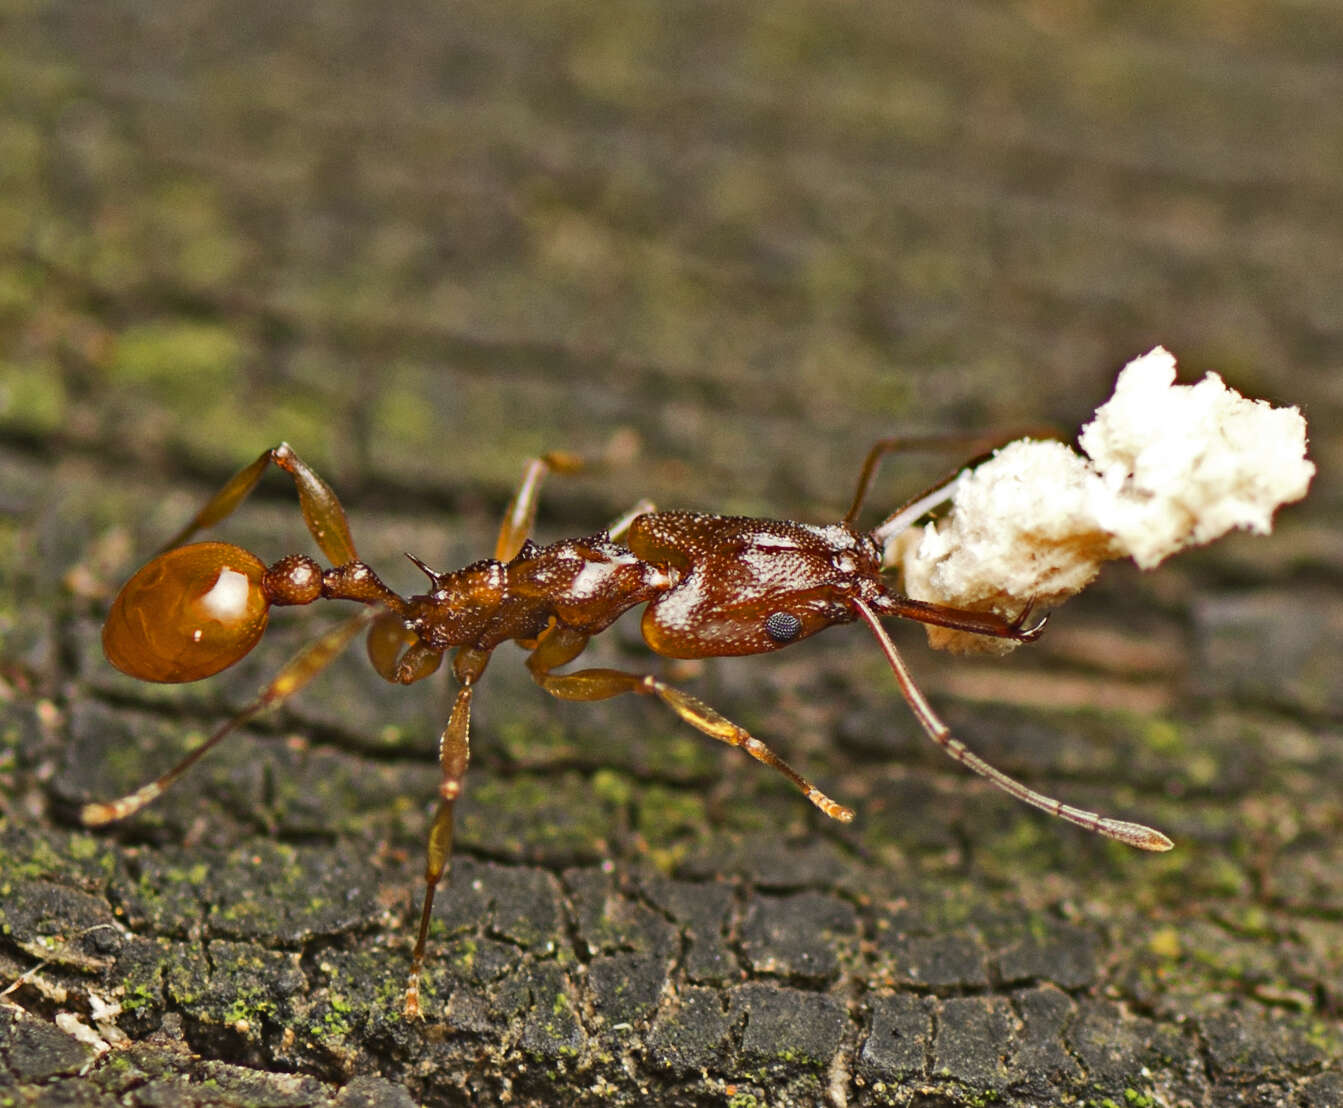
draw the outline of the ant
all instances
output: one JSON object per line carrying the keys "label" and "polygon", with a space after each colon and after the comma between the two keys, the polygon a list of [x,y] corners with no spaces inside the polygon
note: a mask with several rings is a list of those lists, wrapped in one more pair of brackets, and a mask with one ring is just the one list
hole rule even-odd
{"label": "ant", "polygon": [[[1095,833],[1147,850],[1167,850],[1171,840],[1151,828],[1098,815],[1042,795],[986,763],[957,740],[926,701],[880,621],[886,615],[1024,642],[1038,637],[1045,621],[1026,626],[1028,611],[1010,622],[997,615],[918,601],[891,591],[881,570],[886,541],[950,499],[957,474],[933,486],[867,532],[854,526],[881,456],[890,451],[927,445],[927,439],[879,440],[866,459],[852,504],[840,523],[825,525],[654,509],[643,501],[602,532],[540,546],[530,539],[540,487],[548,472],[575,472],[583,463],[573,455],[554,452],[529,461],[501,525],[493,557],[443,573],[408,555],[429,580],[428,592],[402,598],[357,556],[345,513],[333,490],[284,443],[266,451],[227,482],[177,535],[120,589],[103,628],[103,651],[115,667],[143,681],[184,682],[208,677],[240,661],[262,638],[271,606],[308,604],[323,598],[364,604],[359,614],[319,636],[289,661],[259,695],[165,775],[118,800],[84,805],[82,821],[93,826],[125,818],[155,799],[226,735],[264,708],[283,702],[316,676],[360,630],[367,628],[367,652],[376,671],[389,682],[409,684],[435,673],[450,647],[458,691],[440,742],[438,804],[428,836],[422,907],[404,1001],[405,1017],[420,1017],[420,983],[435,890],[450,866],[454,811],[468,766],[470,709],[475,688],[497,646],[512,639],[528,652],[526,667],[540,688],[560,699],[594,701],[629,693],[656,696],[693,727],[783,773],[826,816],[847,823],[855,816],[786,764],[770,747],[696,698],[654,676],[603,667],[556,673],[629,608],[645,603],[640,630],[656,653],[682,659],[766,653],[798,642],[832,625],[863,620],[874,634],[913,713],[928,736],[956,760],[1016,798]],[[220,542],[181,543],[234,512],[272,463],[292,476],[306,526],[331,567],[303,554],[289,555],[269,566],[239,546]]]}

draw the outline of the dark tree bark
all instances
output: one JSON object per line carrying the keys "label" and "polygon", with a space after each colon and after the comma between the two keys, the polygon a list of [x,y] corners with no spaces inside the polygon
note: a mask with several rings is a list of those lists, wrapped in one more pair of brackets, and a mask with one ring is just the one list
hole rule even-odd
{"label": "dark tree bark", "polygon": [[[268,1104],[1342,1104],[1343,844],[1338,490],[1325,478],[1271,538],[1235,538],[1144,576],[1118,568],[1056,616],[1044,640],[1001,662],[945,659],[903,632],[913,667],[961,736],[998,766],[1074,803],[1156,824],[1178,841],[1171,855],[1142,857],[1025,811],[949,762],[918,735],[870,639],[842,628],[772,657],[670,667],[624,622],[590,648],[604,664],[656,669],[753,730],[859,814],[848,828],[829,824],[777,777],[644,702],[565,705],[543,696],[505,647],[483,679],[451,888],[438,897],[422,1024],[400,1018],[446,694],[440,681],[400,690],[378,680],[357,649],[278,713],[259,718],[136,818],[95,834],[78,826],[78,805],[148,781],[248,697],[331,613],[281,612],[253,657],[202,685],[154,688],[119,676],[101,658],[98,626],[114,588],[236,468],[283,437],[343,495],[362,555],[402,591],[417,586],[403,551],[447,569],[488,554],[497,517],[528,454],[563,447],[605,459],[592,473],[546,486],[541,537],[591,533],[633,503],[836,520],[870,441],[897,432],[1080,424],[1126,360],[1163,341],[1195,376],[1216,368],[1244,392],[1306,406],[1322,466],[1339,456],[1343,233],[1338,19],[1308,5],[1110,11],[1102,6],[830,5],[808,1],[749,5],[687,4],[636,15],[600,5],[40,5],[0,18],[0,786],[0,1094],[23,1102]],[[268,559],[311,547],[288,484],[274,475],[221,531]],[[939,457],[892,462],[873,503],[892,506],[948,468]]]}

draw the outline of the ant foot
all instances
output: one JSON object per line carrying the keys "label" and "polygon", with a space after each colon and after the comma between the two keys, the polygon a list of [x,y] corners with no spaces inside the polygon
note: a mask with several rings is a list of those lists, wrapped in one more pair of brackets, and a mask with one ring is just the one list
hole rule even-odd
{"label": "ant foot", "polygon": [[1012,639],[1023,642],[1031,642],[1040,637],[1049,619],[1050,614],[1046,612],[1030,627],[1025,626],[1034,608],[1036,602],[1032,599],[1009,625]]}

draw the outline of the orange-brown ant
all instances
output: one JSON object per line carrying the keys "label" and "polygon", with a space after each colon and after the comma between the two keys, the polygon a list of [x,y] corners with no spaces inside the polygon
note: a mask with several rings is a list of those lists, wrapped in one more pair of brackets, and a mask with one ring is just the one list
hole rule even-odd
{"label": "orange-brown ant", "polygon": [[[603,532],[539,547],[530,538],[541,480],[548,472],[578,469],[578,459],[558,453],[531,460],[502,523],[493,557],[444,574],[411,557],[431,581],[427,593],[402,598],[358,558],[343,508],[329,486],[283,442],[235,475],[118,594],[103,629],[107,659],[130,676],[149,681],[184,682],[212,675],[236,663],[260,641],[272,605],[305,605],[320,599],[352,600],[366,608],[317,639],[290,660],[259,696],[168,773],[119,800],[85,805],[83,821],[97,825],[127,817],[151,801],[232,730],[264,708],[284,701],[321,671],[359,630],[368,627],[367,652],[377,672],[389,682],[408,684],[434,673],[449,647],[459,689],[440,743],[439,804],[428,836],[424,898],[403,1007],[408,1018],[420,1015],[419,986],[435,890],[450,864],[454,811],[466,774],[471,697],[495,647],[511,639],[530,652],[525,662],[536,684],[562,700],[599,700],[630,692],[657,696],[690,725],[780,771],[829,817],[848,823],[854,815],[796,772],[765,744],[702,702],[654,676],[604,668],[555,673],[629,608],[646,603],[640,628],[650,648],[673,659],[755,654],[777,650],[835,624],[863,620],[876,636],[905,697],[927,735],[953,758],[1017,798],[1096,833],[1148,850],[1168,850],[1171,841],[1152,828],[1100,816],[1042,795],[993,768],[955,739],[925,700],[879,620],[893,615],[980,634],[1029,642],[1044,625],[920,602],[891,592],[881,570],[885,541],[949,499],[953,479],[937,484],[866,532],[853,525],[882,454],[919,443],[891,438],[877,443],[867,457],[852,505],[840,523],[818,526],[791,521],[658,511],[642,503]],[[306,525],[331,567],[302,554],[286,556],[269,567],[238,546],[217,542],[179,544],[234,512],[272,462],[293,477]]]}

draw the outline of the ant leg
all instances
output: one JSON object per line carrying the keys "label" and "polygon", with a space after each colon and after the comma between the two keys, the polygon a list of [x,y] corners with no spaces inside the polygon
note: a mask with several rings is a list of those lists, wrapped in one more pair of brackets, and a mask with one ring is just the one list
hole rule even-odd
{"label": "ant leg", "polygon": [[620,542],[624,537],[633,521],[641,515],[652,513],[656,511],[656,507],[651,500],[645,498],[641,500],[610,524],[607,530],[608,537],[615,542]]}
{"label": "ant leg", "polygon": [[576,657],[586,643],[587,637],[555,627],[543,639],[526,661],[533,679],[548,692],[560,699],[586,701],[602,700],[626,693],[657,696],[685,721],[712,738],[744,750],[757,760],[783,774],[818,808],[828,816],[842,822],[849,822],[855,817],[852,810],[834,801],[798,773],[764,743],[698,699],[647,674],[641,675],[613,669],[586,669],[563,675],[552,674],[549,670]]}
{"label": "ant leg", "polygon": [[1173,847],[1171,840],[1159,831],[1140,824],[1117,820],[1066,804],[1037,792],[987,763],[953,736],[947,726],[934,711],[914,682],[911,673],[873,610],[862,601],[854,600],[854,607],[876,636],[896,678],[902,693],[925,733],[951,757],[1015,798],[1090,831],[1140,849],[1165,852]]}
{"label": "ant leg", "polygon": [[264,452],[253,462],[234,475],[202,508],[193,519],[166,543],[160,552],[179,546],[198,531],[222,520],[232,513],[255,488],[268,464],[273,463],[291,475],[295,484],[306,525],[320,548],[334,566],[338,566],[357,561],[357,555],[343,508],[332,489],[300,459],[288,444],[282,443]]}
{"label": "ant leg", "polygon": [[371,663],[378,674],[390,683],[409,684],[432,675],[441,664],[443,652],[426,646],[415,633],[407,630],[403,616],[386,610],[375,617],[366,641],[366,651]]}
{"label": "ant leg", "polygon": [[498,537],[494,556],[497,561],[508,562],[516,556],[529,536],[533,528],[541,483],[549,472],[572,474],[583,468],[583,460],[576,455],[564,452],[550,452],[527,461],[522,479],[506,510]]}
{"label": "ant leg", "polygon": [[466,683],[459,689],[449,721],[440,738],[440,762],[442,776],[439,787],[439,803],[428,837],[426,854],[425,885],[420,919],[403,1006],[406,1019],[421,1019],[420,984],[436,888],[450,867],[453,839],[455,803],[460,796],[469,760],[469,719],[474,683]]}
{"label": "ant leg", "polygon": [[310,682],[373,617],[374,611],[370,608],[336,626],[298,652],[251,703],[215,730],[205,742],[158,779],[112,802],[85,804],[81,811],[81,820],[88,825],[98,825],[122,819],[133,814],[155,799],[228,734],[264,709],[281,703]]}
{"label": "ant leg", "polygon": [[[534,524],[541,483],[549,472],[572,474],[580,471],[585,465],[581,457],[567,452],[549,452],[537,458],[529,460],[518,488],[506,509],[498,537],[494,556],[496,560],[506,562],[516,556],[532,532]],[[644,499],[615,520],[607,529],[609,537],[614,541],[620,541],[634,519],[656,510],[651,501]]]}
{"label": "ant leg", "polygon": [[456,654],[453,666],[455,675],[461,683],[449,721],[440,738],[439,760],[442,773],[439,789],[439,802],[427,841],[424,897],[403,1007],[405,1018],[420,1018],[420,983],[436,888],[450,868],[453,839],[455,803],[461,794],[469,759],[469,734],[470,708],[474,687],[489,661],[490,652],[462,647]]}

